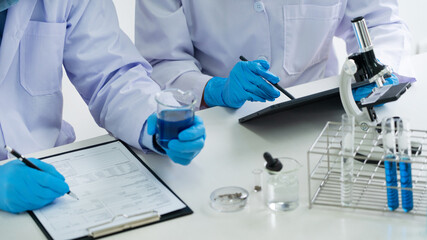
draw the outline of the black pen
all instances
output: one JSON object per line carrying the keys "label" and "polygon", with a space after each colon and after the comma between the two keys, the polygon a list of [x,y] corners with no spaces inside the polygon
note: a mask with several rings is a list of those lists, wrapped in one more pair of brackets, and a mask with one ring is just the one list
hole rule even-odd
{"label": "black pen", "polygon": [[[24,157],[19,153],[10,147],[9,146],[5,146],[5,149],[14,156],[20,160],[27,166],[34,169],[41,171],[43,171],[42,170],[26,158]],[[69,191],[67,194],[72,197],[76,199],[76,200],[80,200],[79,199],[76,194],[72,193],[74,192]]]}
{"label": "black pen", "polygon": [[[292,95],[284,89],[279,85],[276,83],[271,83],[273,86],[284,94],[289,98],[292,100],[295,99],[293,95]],[[241,59],[239,60],[245,61],[249,61],[243,56],[238,57]]]}

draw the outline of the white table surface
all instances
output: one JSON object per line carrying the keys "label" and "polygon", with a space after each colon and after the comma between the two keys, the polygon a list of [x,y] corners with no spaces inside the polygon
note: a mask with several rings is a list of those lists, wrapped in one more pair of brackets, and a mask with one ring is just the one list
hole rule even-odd
{"label": "white table surface", "polygon": [[[196,113],[203,118],[207,132],[206,146],[188,167],[175,164],[167,158],[153,154],[139,154],[144,160],[189,207],[195,212],[191,215],[113,235],[104,239],[283,239],[427,239],[427,217],[415,217],[411,215],[332,208],[316,206],[308,210],[307,163],[307,151],[328,121],[338,121],[343,111],[340,101],[332,99],[323,102],[257,119],[244,124],[238,124],[238,118],[254,108],[264,107],[269,104],[247,104],[238,111],[219,107],[200,111]],[[241,186],[251,191],[253,184],[252,169],[264,167],[262,155],[266,150],[274,156],[285,156],[292,157],[300,161],[304,167],[299,173],[300,189],[300,205],[296,210],[277,214],[258,204],[250,196],[248,204],[243,211],[231,213],[218,213],[209,206],[209,195],[217,188],[227,186]],[[387,104],[378,112],[385,115],[398,113],[410,118],[416,128],[427,129],[427,119],[424,92],[427,88],[427,54],[412,57],[418,82],[397,102]],[[17,215],[0,211],[0,239],[45,239],[44,235],[29,215],[25,213]],[[38,153],[32,156],[38,157],[112,139],[106,135]],[[300,90],[308,87],[300,87],[288,90],[299,97]],[[311,85],[319,86],[319,82]]]}

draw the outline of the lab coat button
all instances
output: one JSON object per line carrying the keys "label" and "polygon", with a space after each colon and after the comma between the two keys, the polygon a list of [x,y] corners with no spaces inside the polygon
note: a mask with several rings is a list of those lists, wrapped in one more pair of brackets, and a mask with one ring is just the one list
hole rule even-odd
{"label": "lab coat button", "polygon": [[21,39],[22,35],[23,35],[23,31],[20,30],[18,31],[14,34],[14,38],[17,39]]}
{"label": "lab coat button", "polygon": [[254,4],[254,8],[256,12],[263,12],[265,8],[264,9],[264,5],[263,2],[259,1],[256,1]]}

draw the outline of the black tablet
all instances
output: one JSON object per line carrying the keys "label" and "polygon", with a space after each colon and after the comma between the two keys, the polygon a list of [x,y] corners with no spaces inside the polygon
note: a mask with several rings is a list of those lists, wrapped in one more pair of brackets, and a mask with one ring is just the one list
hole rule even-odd
{"label": "black tablet", "polygon": [[[296,108],[324,100],[334,97],[339,97],[339,88],[332,88],[332,89],[324,91],[298,98],[288,101],[275,104],[240,118],[239,121],[240,123],[244,123],[248,121],[268,115]],[[369,82],[361,82],[357,83],[353,83],[351,88],[357,88],[369,84]]]}

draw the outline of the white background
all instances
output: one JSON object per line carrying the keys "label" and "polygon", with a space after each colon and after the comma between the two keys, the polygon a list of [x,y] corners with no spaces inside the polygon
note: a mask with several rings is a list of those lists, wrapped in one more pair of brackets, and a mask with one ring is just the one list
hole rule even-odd
{"label": "white background", "polygon": [[[75,128],[77,140],[82,140],[101,135],[106,133],[106,131],[98,127],[92,118],[87,107],[74,88],[68,80],[66,75],[64,74],[63,82],[64,102],[64,119],[74,126],[80,126],[79,128]],[[399,0],[400,8],[400,16],[404,19],[413,35],[413,43],[412,54],[420,53],[427,51],[427,29],[426,25],[427,19],[427,1],[423,0]],[[118,14],[120,26],[125,33],[134,41],[135,0],[113,0]],[[343,41],[339,39],[335,39],[334,42],[340,61],[343,62],[346,57],[345,45]],[[86,124],[76,124],[84,122]]]}

